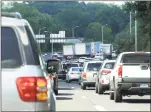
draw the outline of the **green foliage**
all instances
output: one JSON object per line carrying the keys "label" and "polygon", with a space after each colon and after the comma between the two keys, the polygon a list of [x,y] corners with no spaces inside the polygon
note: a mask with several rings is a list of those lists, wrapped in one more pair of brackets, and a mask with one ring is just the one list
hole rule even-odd
{"label": "green foliage", "polygon": [[[129,12],[131,11],[134,13],[135,10],[137,10],[137,14],[136,17],[138,21],[138,49],[141,50],[149,50],[150,42],[149,43],[150,38],[149,27],[150,21],[151,19],[149,15],[149,8],[150,2],[142,2],[138,1],[132,2],[128,2],[124,5],[121,8],[115,5],[100,3],[91,3],[85,4],[84,2],[70,1],[59,2],[55,1],[47,2],[32,2],[31,0],[27,0],[22,3],[14,3],[14,7],[9,9],[2,9],[2,11],[9,11],[7,12],[17,11],[21,13],[23,17],[24,18],[28,20],[34,30],[35,34],[38,34],[40,28],[45,27],[47,31],[54,33],[58,33],[58,31],[62,30],[66,31],[66,36],[71,38],[72,34],[72,27],[76,26],[80,26],[77,28],[75,28],[75,37],[84,37],[84,41],[86,42],[95,41],[102,41],[102,25],[109,24],[106,26],[104,26],[104,43],[113,43],[116,47],[118,44],[118,49],[122,51],[134,50],[134,16],[133,14],[132,26],[132,30],[131,41],[130,43],[129,21]],[[46,51],[51,51],[51,46],[48,42],[45,47],[41,47]],[[57,43],[55,49],[61,49],[59,48]],[[44,34],[44,30],[40,32]]]}
{"label": "green foliage", "polygon": [[135,49],[134,44],[135,46],[135,33],[134,35],[135,31],[134,22],[135,18],[136,18],[138,22],[136,23],[138,23],[137,28],[138,51],[149,51],[150,49],[150,36],[151,34],[149,24],[151,25],[150,22],[151,19],[149,14],[150,10],[149,12],[149,6],[148,8],[149,4],[151,8],[151,2],[136,1],[134,2],[128,2],[123,6],[123,10],[127,12],[128,14],[131,10],[133,14],[134,13],[136,9],[137,13],[137,15],[132,15],[132,27],[131,42],[130,39],[130,33],[129,24],[127,25],[123,31],[116,35],[115,42],[115,43],[119,45],[119,50],[124,51],[134,51]]}

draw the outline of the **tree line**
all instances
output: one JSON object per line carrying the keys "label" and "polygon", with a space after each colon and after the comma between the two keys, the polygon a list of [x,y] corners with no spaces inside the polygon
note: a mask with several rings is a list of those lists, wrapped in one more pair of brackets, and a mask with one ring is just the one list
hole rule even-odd
{"label": "tree line", "polygon": [[[4,11],[17,11],[21,13],[23,17],[24,18],[28,20],[32,27],[36,35],[37,34],[38,34],[40,28],[45,27],[46,27],[46,30],[53,33],[57,33],[61,30],[66,31],[66,37],[72,37],[72,28],[76,26],[80,26],[76,28],[75,29],[75,38],[78,37],[84,37],[84,41],[87,42],[98,41],[102,41],[102,25],[105,25],[103,35],[104,33],[104,43],[112,43],[117,50],[122,51],[127,51],[134,50],[134,43],[135,45],[134,36],[135,38],[134,32],[135,28],[134,27],[134,19],[137,18],[138,24],[137,31],[138,29],[138,50],[144,50],[146,51],[150,49],[150,41],[149,43],[150,38],[149,29],[151,29],[150,26],[150,11],[151,3],[149,2],[138,1],[132,2],[126,2],[124,5],[120,6],[115,5],[111,4],[97,3],[89,3],[73,1],[69,1],[59,2],[55,1],[47,2],[28,2],[24,1],[23,3],[18,3],[14,2],[14,6],[11,8],[7,8],[1,10]],[[137,15],[133,15],[132,20],[132,28],[131,41],[129,41],[130,39],[130,33],[129,24],[130,20],[129,17],[129,13],[130,11],[134,13],[135,9],[137,11]],[[51,45],[48,47],[44,48],[45,51],[50,51],[51,47]],[[44,30],[40,32],[44,34]],[[59,47],[56,47],[56,51],[57,49]]]}

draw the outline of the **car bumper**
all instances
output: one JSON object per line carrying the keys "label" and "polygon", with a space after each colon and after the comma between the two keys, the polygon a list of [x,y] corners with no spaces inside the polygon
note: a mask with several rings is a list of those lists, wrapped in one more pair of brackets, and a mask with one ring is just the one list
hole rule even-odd
{"label": "car bumper", "polygon": [[58,78],[61,79],[65,79],[66,77],[66,75],[58,75]]}
{"label": "car bumper", "polygon": [[95,82],[93,81],[83,81],[83,84],[87,86],[95,87]]}
{"label": "car bumper", "polygon": [[69,80],[79,80],[79,78],[77,77],[70,77]]}
{"label": "car bumper", "polygon": [[151,88],[149,83],[145,83],[148,84],[148,87],[143,87],[139,86],[142,84],[140,83],[118,83],[118,88],[123,94],[126,93],[124,94],[135,95],[143,94],[150,95],[151,93]]}

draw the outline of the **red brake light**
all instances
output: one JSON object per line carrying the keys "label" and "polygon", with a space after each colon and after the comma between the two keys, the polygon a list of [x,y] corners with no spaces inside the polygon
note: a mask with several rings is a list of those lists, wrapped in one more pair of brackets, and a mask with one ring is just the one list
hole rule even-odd
{"label": "red brake light", "polygon": [[21,77],[17,79],[16,82],[17,87],[20,97],[23,101],[33,102],[40,101],[46,101],[47,99],[47,80],[43,77]]}
{"label": "red brake light", "polygon": [[106,75],[112,72],[109,70],[102,70],[101,72]]}
{"label": "red brake light", "polygon": [[104,81],[104,80],[101,81],[103,85]]}
{"label": "red brake light", "polygon": [[122,65],[120,65],[118,71],[118,76],[121,77],[122,77]]}

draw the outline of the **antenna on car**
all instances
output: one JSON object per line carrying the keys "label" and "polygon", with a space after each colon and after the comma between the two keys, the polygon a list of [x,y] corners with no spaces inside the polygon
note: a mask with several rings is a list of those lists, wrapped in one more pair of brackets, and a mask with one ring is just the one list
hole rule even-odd
{"label": "antenna on car", "polygon": [[13,17],[18,19],[22,19],[22,17],[20,13],[18,12],[1,12],[1,16],[8,17]]}

